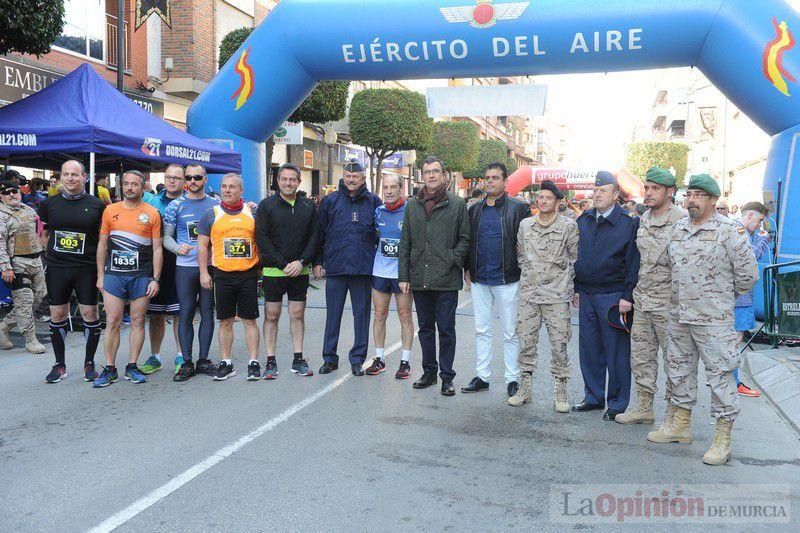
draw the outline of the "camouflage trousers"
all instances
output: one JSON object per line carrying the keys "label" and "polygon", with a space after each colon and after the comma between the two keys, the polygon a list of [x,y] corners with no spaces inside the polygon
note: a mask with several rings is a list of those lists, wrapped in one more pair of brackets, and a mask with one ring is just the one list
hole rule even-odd
{"label": "camouflage trousers", "polygon": [[[634,315],[631,333],[631,368],[636,385],[655,396],[657,389],[658,363],[658,353],[660,348],[666,371],[667,326],[670,314],[666,311],[644,311],[636,310]],[[670,396],[669,380],[666,386],[665,399],[669,400]]]}
{"label": "camouflage trousers", "polygon": [[739,397],[732,371],[739,366],[736,336],[732,324],[728,326],[694,325],[682,324],[673,319],[669,323],[669,330],[667,344],[666,371],[672,396],[670,400],[674,405],[686,409],[692,409],[696,402],[698,383],[698,359],[702,360],[706,370],[706,374],[711,390],[711,412],[715,419],[724,418],[733,421],[740,410]]}
{"label": "camouflage trousers", "polygon": [[34,311],[47,293],[43,268],[40,258],[33,258],[13,257],[12,266],[15,276],[12,286],[12,297],[14,302],[13,311],[3,320],[7,325],[15,322],[22,335],[35,330],[34,317]]}
{"label": "camouflage trousers", "polygon": [[517,332],[520,342],[519,363],[521,372],[534,372],[538,365],[538,345],[541,327],[543,322],[546,327],[550,343],[550,370],[552,375],[557,378],[570,378],[572,367],[567,355],[567,345],[571,337],[571,331],[569,303],[547,304],[520,303],[518,314]]}

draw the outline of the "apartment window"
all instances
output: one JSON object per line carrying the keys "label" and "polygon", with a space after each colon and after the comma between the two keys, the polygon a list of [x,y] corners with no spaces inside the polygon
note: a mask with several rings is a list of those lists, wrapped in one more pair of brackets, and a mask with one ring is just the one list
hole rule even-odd
{"label": "apartment window", "polygon": [[104,41],[106,18],[105,0],[65,0],[65,23],[61,34],[53,44],[57,47],[101,61],[104,61]]}

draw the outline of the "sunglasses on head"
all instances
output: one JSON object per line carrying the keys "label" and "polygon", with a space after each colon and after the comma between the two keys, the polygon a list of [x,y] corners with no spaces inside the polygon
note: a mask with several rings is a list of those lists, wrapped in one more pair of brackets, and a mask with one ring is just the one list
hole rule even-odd
{"label": "sunglasses on head", "polygon": [[186,175],[185,178],[186,181],[202,181],[207,176],[201,175]]}
{"label": "sunglasses on head", "polygon": [[5,196],[9,195],[16,194],[19,192],[19,189],[6,189],[2,191],[1,190],[0,194]]}

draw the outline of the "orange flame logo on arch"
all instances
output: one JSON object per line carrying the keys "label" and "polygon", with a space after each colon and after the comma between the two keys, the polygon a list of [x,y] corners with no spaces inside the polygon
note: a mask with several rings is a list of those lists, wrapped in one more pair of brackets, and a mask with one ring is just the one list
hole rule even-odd
{"label": "orange flame logo on arch", "polygon": [[783,54],[794,47],[796,42],[785,20],[778,23],[777,19],[773,18],[773,24],[775,28],[777,36],[774,40],[768,43],[765,49],[763,59],[763,71],[766,78],[782,93],[787,96],[790,96],[787,79],[791,82],[796,82],[795,78],[783,67]]}
{"label": "orange flame logo on arch", "polygon": [[254,72],[251,66],[247,64],[247,59],[251,50],[249,46],[247,49],[242,52],[238,60],[234,69],[240,77],[240,85],[230,98],[232,99],[236,98],[236,105],[235,110],[239,110],[247,101],[253,93],[254,89]]}

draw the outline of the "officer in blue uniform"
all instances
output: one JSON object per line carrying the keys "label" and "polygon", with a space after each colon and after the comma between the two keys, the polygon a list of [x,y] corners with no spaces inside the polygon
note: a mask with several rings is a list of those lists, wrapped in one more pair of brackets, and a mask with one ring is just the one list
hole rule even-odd
{"label": "officer in blue uniform", "polygon": [[377,248],[378,236],[375,227],[375,210],[383,202],[366,188],[365,168],[358,161],[345,164],[343,179],[339,183],[339,190],[330,194],[323,199],[318,210],[320,235],[317,255],[315,259],[314,274],[317,278],[326,275],[326,320],[324,334],[323,355],[324,363],[319,370],[319,374],[327,374],[338,369],[339,356],[337,352],[341,322],[346,299],[349,292],[352,307],[354,328],[354,343],[349,353],[352,373],[357,376],[364,376],[363,364],[367,354],[370,321],[373,260]]}
{"label": "officer in blue uniform", "polygon": [[[585,386],[584,400],[571,408],[578,412],[607,408],[603,418],[612,422],[618,414],[625,411],[629,402],[631,376],[630,361],[630,337],[625,331],[612,327],[608,322],[608,310],[614,305],[619,305],[621,313],[632,311],[632,294],[638,278],[639,254],[635,241],[640,219],[630,216],[616,201],[619,193],[618,182],[610,172],[600,171],[596,177],[594,192],[594,208],[581,215],[577,220],[580,234],[578,256],[575,266],[575,305],[579,307],[579,359]],[[608,375],[608,387],[606,390],[606,375]]]}

